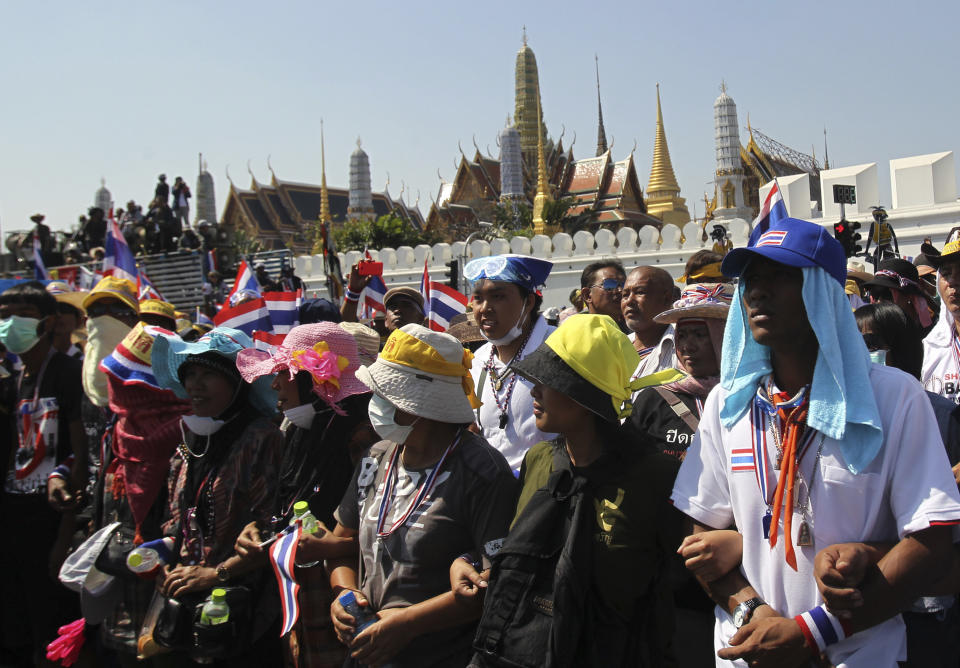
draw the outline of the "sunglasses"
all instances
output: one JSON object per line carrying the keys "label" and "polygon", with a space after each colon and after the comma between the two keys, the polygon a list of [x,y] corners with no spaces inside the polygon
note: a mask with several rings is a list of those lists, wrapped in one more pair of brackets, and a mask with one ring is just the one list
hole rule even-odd
{"label": "sunglasses", "polygon": [[608,292],[619,291],[623,289],[625,282],[611,278],[607,278],[600,283],[589,286],[592,288],[598,287]]}

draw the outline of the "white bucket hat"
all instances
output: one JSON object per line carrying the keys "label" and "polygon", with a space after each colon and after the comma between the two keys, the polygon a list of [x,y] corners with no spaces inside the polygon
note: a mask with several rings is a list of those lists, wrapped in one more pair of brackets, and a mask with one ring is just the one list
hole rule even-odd
{"label": "white bucket hat", "polygon": [[368,366],[361,366],[355,375],[372,390],[385,398],[401,410],[416,416],[447,423],[470,423],[474,421],[474,409],[481,405],[475,394],[470,368],[474,356],[452,335],[434,332],[418,324],[409,324],[391,333],[376,362]]}

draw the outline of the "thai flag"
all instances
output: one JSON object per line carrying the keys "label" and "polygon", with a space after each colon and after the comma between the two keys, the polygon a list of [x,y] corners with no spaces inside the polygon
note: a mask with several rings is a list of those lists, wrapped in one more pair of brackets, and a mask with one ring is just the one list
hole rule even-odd
{"label": "thai flag", "polygon": [[196,309],[195,319],[194,320],[195,324],[207,325],[211,327],[215,327],[215,323],[206,315],[200,311],[200,307],[198,305]]}
{"label": "thai flag", "polygon": [[128,280],[133,283],[137,282],[138,271],[134,257],[121,232],[111,209],[109,217],[108,231],[105,242],[105,255],[102,266],[102,275],[111,276]]}
{"label": "thai flag", "polygon": [[35,273],[35,278],[39,280],[49,280],[49,276],[42,258],[39,237],[35,234],[33,238],[33,253]]}
{"label": "thai flag", "polygon": [[267,292],[262,295],[271,320],[273,334],[285,334],[299,324],[299,310],[302,300],[302,291],[295,292]]}
{"label": "thai flag", "polygon": [[253,332],[252,337],[254,344],[254,349],[264,351],[272,354],[277,347],[283,344],[286,334],[274,334],[267,332],[258,330]]}
{"label": "thai flag", "polygon": [[730,460],[732,472],[745,471],[755,472],[755,462],[754,453],[752,448],[740,448],[731,450]]}
{"label": "thai flag", "polygon": [[755,246],[761,235],[766,232],[771,226],[788,217],[788,213],[776,179],[774,179],[773,185],[768,193],[757,217],[753,222],[753,228],[749,240],[749,246]]}
{"label": "thai flag", "polygon": [[252,271],[244,259],[240,265],[232,288],[224,303],[229,303],[230,298],[238,291],[244,289],[248,289],[253,290],[259,293],[261,288],[256,278],[255,272]]}
{"label": "thai flag", "polygon": [[281,638],[290,632],[298,619],[299,615],[298,595],[299,586],[294,577],[296,552],[302,532],[302,527],[298,522],[291,531],[274,542],[269,549],[270,559],[278,582],[283,616],[283,625],[280,634]]}
{"label": "thai flag", "polygon": [[387,289],[381,276],[372,276],[364,291],[362,300],[366,308],[368,308],[372,311],[385,311],[384,299]]}
{"label": "thai flag", "polygon": [[468,302],[468,298],[453,288],[445,284],[437,282],[429,282],[429,306],[427,315],[430,329],[439,332],[444,332],[449,326],[452,319],[457,315],[465,313]]}
{"label": "thai flag", "polygon": [[424,316],[428,318],[432,310],[431,297],[431,286],[432,288],[428,267],[429,258],[425,258],[423,275],[422,275],[420,287],[420,291],[424,299]]}
{"label": "thai flag", "polygon": [[159,291],[154,287],[152,283],[144,272],[140,271],[137,277],[139,300],[154,299],[166,301]]}
{"label": "thai flag", "polygon": [[242,331],[252,337],[254,330],[272,331],[272,325],[269,312],[263,297],[233,306],[225,304],[213,319],[216,326],[221,327],[231,327]]}

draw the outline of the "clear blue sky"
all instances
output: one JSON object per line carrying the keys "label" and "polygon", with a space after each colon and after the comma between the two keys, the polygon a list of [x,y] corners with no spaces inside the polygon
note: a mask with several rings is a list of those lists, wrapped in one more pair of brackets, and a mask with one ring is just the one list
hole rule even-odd
{"label": "clear blue sky", "polygon": [[890,198],[886,159],[959,148],[956,36],[960,2],[772,2],[476,3],[180,2],[21,2],[6,6],[0,40],[0,86],[4,101],[0,139],[0,222],[4,231],[29,228],[29,215],[40,210],[54,229],[68,226],[89,206],[103,176],[118,205],[132,198],[146,205],[159,173],[182,176],[195,187],[198,152],[203,152],[216,182],[218,209],[222,210],[227,190],[226,165],[237,186],[248,187],[247,160],[260,181],[268,181],[267,155],[280,179],[320,182],[320,117],[325,121],[328,183],[346,187],[349,156],[359,135],[371,160],[374,190],[382,190],[389,172],[391,194],[399,195],[402,180],[425,214],[439,187],[437,171],[452,179],[459,143],[472,156],[472,140],[496,153],[495,136],[513,110],[515,57],[524,23],[539,66],[545,122],[554,138],[566,127],[565,145],[576,135],[575,156],[592,156],[597,138],[593,55],[598,53],[607,137],[615,138],[614,157],[622,160],[635,144],[641,186],[646,187],[653,146],[656,83],[660,81],[669,148],[683,195],[703,214],[702,196],[714,172],[712,104],[722,79],[737,103],[742,127],[749,111],[753,126],[799,150],[822,156],[824,124],[828,129],[831,162],[836,166],[879,161],[882,197]]}

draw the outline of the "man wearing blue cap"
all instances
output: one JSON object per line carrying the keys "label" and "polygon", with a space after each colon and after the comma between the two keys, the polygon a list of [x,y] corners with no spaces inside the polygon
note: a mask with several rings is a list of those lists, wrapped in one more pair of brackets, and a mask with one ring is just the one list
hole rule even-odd
{"label": "man wearing blue cap", "polygon": [[[844,295],[845,259],[842,247],[820,225],[788,218],[774,225],[749,247],[731,251],[723,260],[722,273],[741,278],[724,335],[720,385],[707,399],[697,434],[678,475],[671,500],[692,519],[692,529],[680,552],[691,560],[701,554],[696,533],[736,526],[742,538],[741,567],[703,585],[715,602],[717,665],[805,665],[811,659],[824,659],[836,666],[893,666],[906,659],[906,638],[899,610],[924,591],[951,562],[952,525],[960,524],[960,499],[927,398],[918,383],[897,369],[872,364]],[[876,564],[882,576],[860,585],[867,604],[841,620],[825,607],[813,574],[816,552],[839,542],[895,542],[894,547]]]}

